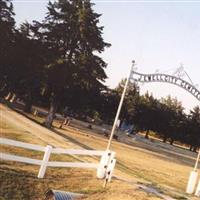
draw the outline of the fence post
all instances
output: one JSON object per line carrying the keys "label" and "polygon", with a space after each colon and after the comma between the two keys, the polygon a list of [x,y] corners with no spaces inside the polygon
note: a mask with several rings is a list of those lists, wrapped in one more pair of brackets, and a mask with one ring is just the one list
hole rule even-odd
{"label": "fence post", "polygon": [[199,181],[195,194],[197,197],[200,197],[200,178]]}
{"label": "fence post", "polygon": [[97,178],[101,179],[105,178],[106,174],[106,170],[108,166],[107,167],[110,157],[111,153],[108,149],[107,151],[105,151],[101,158],[99,165],[99,167],[97,169]]}
{"label": "fence post", "polygon": [[116,161],[116,159],[114,159],[111,161],[110,168],[110,174],[108,178],[108,182],[111,182],[112,175],[115,167]]}
{"label": "fence post", "polygon": [[52,149],[52,146],[48,145],[47,145],[45,149],[45,151],[41,166],[38,174],[38,178],[43,178],[45,174],[49,159]]}
{"label": "fence post", "polygon": [[196,183],[197,182],[198,174],[197,170],[198,166],[198,164],[200,157],[200,149],[199,149],[197,157],[193,171],[191,171],[190,176],[188,181],[187,190],[186,188],[186,193],[191,194],[194,192]]}
{"label": "fence post", "polygon": [[191,171],[190,176],[188,181],[187,190],[186,188],[186,193],[191,194],[194,192],[196,183],[198,177],[198,173],[195,171]]}
{"label": "fence post", "polygon": [[115,154],[117,153],[113,152],[112,151],[110,158],[106,172],[106,181],[110,182],[111,180],[114,168],[115,167],[116,159],[113,158],[115,158]]}

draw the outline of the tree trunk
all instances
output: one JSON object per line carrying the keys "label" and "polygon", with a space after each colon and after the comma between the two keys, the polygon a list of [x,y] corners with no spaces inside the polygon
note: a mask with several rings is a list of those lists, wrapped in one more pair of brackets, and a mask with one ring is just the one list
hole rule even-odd
{"label": "tree trunk", "polygon": [[172,138],[170,141],[170,145],[173,145],[174,141]]}
{"label": "tree trunk", "polygon": [[25,105],[23,111],[27,113],[31,113],[32,103],[32,99],[31,98],[29,99],[25,102]]}
{"label": "tree trunk", "polygon": [[145,139],[149,139],[149,130],[147,130],[145,135]]}
{"label": "tree trunk", "polygon": [[167,139],[166,135],[165,137],[164,135],[163,142],[164,143],[166,143]]}
{"label": "tree trunk", "polygon": [[193,152],[197,152],[197,147],[195,145],[193,148]]}
{"label": "tree trunk", "polygon": [[51,128],[54,118],[55,114],[57,110],[57,104],[58,106],[56,99],[54,98],[52,98],[52,100],[50,104],[50,108],[47,116],[45,120],[45,126],[49,128]]}
{"label": "tree trunk", "polygon": [[5,85],[1,87],[0,90],[0,97],[5,98],[7,97],[9,93],[6,87],[6,85]]}

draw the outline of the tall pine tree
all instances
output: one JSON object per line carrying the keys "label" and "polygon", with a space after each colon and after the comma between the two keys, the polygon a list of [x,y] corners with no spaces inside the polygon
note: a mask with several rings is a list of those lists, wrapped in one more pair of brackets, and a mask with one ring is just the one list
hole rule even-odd
{"label": "tall pine tree", "polygon": [[50,110],[45,122],[47,127],[51,127],[55,113],[65,93],[72,87],[78,87],[83,91],[90,91],[98,93],[104,88],[103,82],[106,77],[104,70],[106,63],[99,57],[99,53],[103,52],[105,48],[111,45],[103,41],[102,34],[103,27],[98,26],[100,15],[94,12],[92,8],[93,5],[87,0],[60,0],[55,2],[49,2],[48,7],[48,12],[46,17],[39,29],[42,37],[52,51],[53,52],[52,56],[54,59],[54,63],[48,66],[47,70],[48,80],[46,86],[50,99]]}
{"label": "tall pine tree", "polygon": [[12,72],[11,64],[10,62],[12,59],[12,55],[15,37],[14,38],[15,28],[15,24],[13,8],[12,2],[9,0],[1,0],[0,3],[0,66],[1,70],[0,71],[1,75],[0,84],[0,95],[3,96],[8,92],[9,84],[9,75],[14,72]]}

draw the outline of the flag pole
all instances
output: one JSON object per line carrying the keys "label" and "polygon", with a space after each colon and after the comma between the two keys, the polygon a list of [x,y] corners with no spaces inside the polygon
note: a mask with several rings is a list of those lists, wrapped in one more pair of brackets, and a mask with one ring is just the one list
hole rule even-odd
{"label": "flag pole", "polygon": [[[119,117],[120,112],[123,104],[124,99],[128,85],[129,81],[131,77],[132,72],[135,65],[135,61],[133,59],[132,63],[131,70],[128,75],[127,78],[123,91],[117,111],[114,122],[112,128],[110,136],[107,147],[106,151],[109,151],[111,144],[115,131],[116,127]],[[107,184],[108,180],[107,175],[108,172],[107,171],[108,166],[106,166],[105,173],[106,173],[104,182],[103,187],[105,188]],[[112,157],[109,157],[108,162],[109,163],[111,158]]]}
{"label": "flag pole", "polygon": [[127,78],[124,88],[120,101],[117,112],[115,118],[112,128],[110,136],[107,147],[107,151],[108,149],[109,151],[111,144],[115,131],[116,127],[119,117],[119,116],[123,103],[127,88],[132,72],[134,65],[135,67],[135,62],[133,59],[132,63],[131,70],[128,75]]}

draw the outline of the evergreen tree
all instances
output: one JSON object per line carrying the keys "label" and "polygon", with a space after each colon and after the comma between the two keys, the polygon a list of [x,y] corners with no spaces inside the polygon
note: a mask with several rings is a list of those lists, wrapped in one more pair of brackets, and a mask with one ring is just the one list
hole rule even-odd
{"label": "evergreen tree", "polygon": [[[133,119],[134,112],[135,108],[135,106],[137,103],[139,96],[139,88],[137,84],[135,83],[129,82],[123,104],[120,116],[121,119],[126,119],[127,122],[132,123]],[[119,83],[117,87],[114,90],[118,97],[118,103],[115,109],[115,114],[119,103],[119,101],[120,99],[124,89],[126,81],[126,79],[122,79]]]}
{"label": "evergreen tree", "polygon": [[45,77],[45,67],[51,60],[49,54],[48,57],[49,57],[47,60],[47,52],[48,52],[46,47],[39,38],[35,38],[34,32],[32,30],[32,25],[26,22],[20,26],[20,27],[17,33],[16,40],[17,47],[16,48],[16,53],[15,66],[16,70],[15,79],[16,94],[25,102],[25,106],[24,110],[27,112],[30,112],[32,103],[37,103],[41,95],[42,88],[44,87]]}
{"label": "evergreen tree", "polygon": [[173,144],[174,140],[179,138],[180,137],[181,137],[180,127],[182,122],[183,117],[184,119],[183,112],[184,108],[182,106],[181,102],[180,102],[175,98],[171,98],[170,94],[167,98],[162,98],[161,101],[166,106],[163,115],[165,115],[165,130],[163,130],[163,142],[166,142],[168,138],[169,140],[170,138],[170,143]]}
{"label": "evergreen tree", "polygon": [[100,15],[94,12],[92,8],[92,4],[87,0],[60,0],[53,2],[49,2],[48,7],[48,12],[46,17],[42,24],[39,25],[38,32],[43,41],[47,43],[53,54],[54,62],[47,67],[47,80],[46,89],[50,96],[50,110],[45,122],[46,126],[50,127],[53,121],[55,113],[59,105],[63,98],[63,94],[70,90],[68,88],[77,87],[86,92],[97,90],[98,93],[105,88],[102,82],[106,77],[104,70],[106,63],[98,56],[96,52],[101,53],[105,48],[111,46],[103,41],[102,34],[103,27],[98,26]]}
{"label": "evergreen tree", "polygon": [[193,110],[191,110],[189,116],[188,116],[189,118],[187,130],[187,141],[191,146],[191,148],[190,149],[196,152],[197,148],[200,147],[200,108],[199,106],[195,106]]}
{"label": "evergreen tree", "polygon": [[1,70],[0,71],[1,75],[0,84],[0,96],[4,96],[8,93],[9,89],[9,83],[8,79],[9,75],[13,73],[10,61],[13,59],[13,53],[14,53],[13,49],[15,38],[15,24],[13,8],[12,2],[9,0],[1,0],[0,3],[0,66]]}

